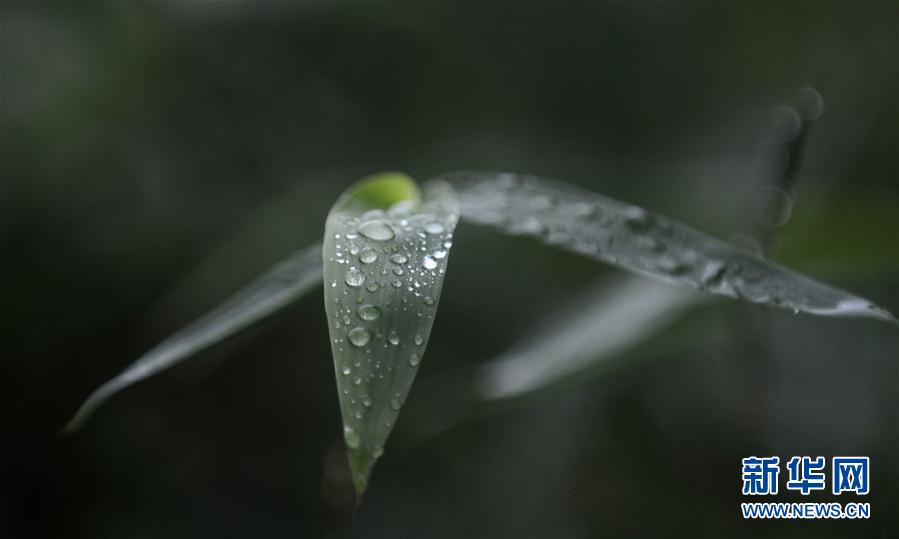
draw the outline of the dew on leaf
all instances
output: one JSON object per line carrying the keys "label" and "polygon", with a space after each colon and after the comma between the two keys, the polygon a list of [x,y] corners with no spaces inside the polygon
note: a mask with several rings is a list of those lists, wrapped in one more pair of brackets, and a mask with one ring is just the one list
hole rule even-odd
{"label": "dew on leaf", "polygon": [[379,318],[381,314],[381,309],[375,305],[367,304],[363,304],[358,308],[357,313],[360,318],[367,321],[371,321],[375,320]]}
{"label": "dew on leaf", "polygon": [[348,332],[348,338],[351,344],[357,347],[362,347],[366,345],[370,341],[371,335],[366,329],[360,327],[356,327]]}
{"label": "dew on leaf", "polygon": [[345,281],[348,286],[353,287],[359,287],[365,282],[366,278],[365,274],[352,266],[346,274]]}
{"label": "dew on leaf", "polygon": [[374,249],[367,247],[362,249],[359,255],[360,262],[367,264],[374,262],[378,259],[378,255]]}
{"label": "dew on leaf", "polygon": [[387,241],[393,239],[395,234],[392,228],[386,222],[376,219],[366,221],[359,225],[358,230],[359,234],[369,239],[376,241]]}

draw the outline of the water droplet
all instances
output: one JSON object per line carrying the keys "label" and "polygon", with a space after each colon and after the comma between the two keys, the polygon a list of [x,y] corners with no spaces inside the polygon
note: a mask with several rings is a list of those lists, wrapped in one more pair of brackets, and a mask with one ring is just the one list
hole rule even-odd
{"label": "water droplet", "polygon": [[398,266],[396,267],[394,267],[393,270],[392,270],[395,275],[400,276],[404,274],[404,270],[402,267]]}
{"label": "water droplet", "polygon": [[371,321],[375,320],[379,318],[381,313],[381,309],[376,306],[368,304],[364,304],[358,308],[357,313],[360,318],[364,320]]}
{"label": "water droplet", "polygon": [[399,288],[402,286],[402,282],[399,280],[395,280],[391,283],[394,288]]}
{"label": "water droplet", "polygon": [[372,453],[372,457],[376,459],[381,457],[383,454],[384,450],[382,446],[378,445],[377,445],[373,448]]}
{"label": "water droplet", "polygon": [[356,386],[357,386],[361,385],[362,381],[361,377],[357,377],[353,380],[353,384]]}
{"label": "water droplet", "polygon": [[418,346],[421,346],[423,342],[423,339],[421,335],[415,335],[414,339],[413,339],[415,344]]}
{"label": "water droplet", "polygon": [[436,260],[427,254],[423,259],[422,265],[425,269],[432,270],[436,268],[438,264]]}
{"label": "water droplet", "polygon": [[623,212],[624,216],[625,224],[634,230],[639,231],[645,230],[650,224],[650,217],[648,212],[644,209],[637,206],[630,206]]}
{"label": "water droplet", "polygon": [[348,271],[346,275],[345,280],[346,284],[351,287],[359,287],[364,283],[366,278],[365,274],[360,271],[354,267],[351,267]]}
{"label": "water droplet", "polygon": [[402,200],[392,205],[389,209],[388,214],[395,217],[398,216],[407,215],[413,211],[418,203],[414,200]]}
{"label": "water droplet", "polygon": [[401,265],[407,263],[408,259],[404,254],[400,253],[394,253],[389,257],[391,262]]}
{"label": "water droplet", "polygon": [[375,281],[369,281],[367,285],[366,284],[366,289],[370,292],[374,292],[378,290],[379,286],[379,284]]}
{"label": "water droplet", "polygon": [[337,284],[337,281],[331,281],[330,285],[332,289],[333,288],[336,288]]}
{"label": "water droplet", "polygon": [[573,215],[578,218],[583,218],[590,217],[594,213],[595,209],[594,205],[587,202],[575,202],[570,205],[570,210]]}
{"label": "water droplet", "polygon": [[363,412],[360,410],[354,414],[355,418],[361,420],[363,417]]}
{"label": "water droplet", "polygon": [[672,275],[679,275],[687,272],[691,268],[686,264],[673,258],[667,256],[660,259],[655,262],[656,268],[659,270]]}
{"label": "water droplet", "polygon": [[400,409],[401,407],[401,402],[397,399],[391,399],[390,403],[389,404],[391,408],[391,409],[395,410],[395,411]]}
{"label": "water droplet", "polygon": [[348,375],[351,373],[351,369],[349,366],[345,366],[342,370],[343,375]]}
{"label": "water droplet", "polygon": [[368,247],[366,247],[359,253],[359,258],[362,263],[367,264],[374,262],[378,259],[378,255],[375,250]]}
{"label": "water droplet", "polygon": [[434,304],[435,303],[433,298],[429,296],[425,296],[423,299],[423,301],[426,305],[430,306]]}
{"label": "water droplet", "polygon": [[366,221],[359,225],[358,230],[359,233],[369,239],[376,241],[386,241],[394,238],[394,231],[389,225],[382,221],[376,219]]}
{"label": "water droplet", "polygon": [[362,402],[363,406],[368,407],[370,407],[372,403],[372,401],[369,397],[365,397]]}
{"label": "water droplet", "polygon": [[433,258],[438,259],[442,259],[446,257],[447,253],[447,251],[443,250],[437,250],[432,254]]}
{"label": "water droplet", "polygon": [[360,327],[356,327],[349,331],[348,336],[350,343],[357,347],[363,347],[370,341],[371,335],[366,329]]}
{"label": "water droplet", "polygon": [[388,334],[387,341],[392,345],[398,345],[400,341],[400,339],[397,333],[393,331],[392,331]]}
{"label": "water droplet", "polygon": [[538,234],[542,232],[544,227],[540,221],[535,216],[528,216],[522,219],[509,224],[508,231],[515,234]]}
{"label": "water droplet", "polygon": [[723,275],[726,268],[726,264],[719,260],[711,260],[703,268],[700,278],[701,282],[704,286],[708,286],[720,280]]}
{"label": "water droplet", "polygon": [[360,444],[360,438],[358,434],[350,427],[344,426],[344,437],[347,447],[351,449],[357,449]]}
{"label": "water droplet", "polygon": [[416,367],[420,362],[420,358],[421,357],[416,354],[412,354],[409,359],[409,365],[413,367]]}
{"label": "water droplet", "polygon": [[445,229],[444,229],[443,225],[438,222],[434,221],[430,221],[424,225],[424,229],[427,233],[432,234],[439,234],[443,233]]}

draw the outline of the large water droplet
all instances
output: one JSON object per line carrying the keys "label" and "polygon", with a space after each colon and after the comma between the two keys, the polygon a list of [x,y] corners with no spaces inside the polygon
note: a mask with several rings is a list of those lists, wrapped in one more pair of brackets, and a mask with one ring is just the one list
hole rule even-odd
{"label": "large water droplet", "polygon": [[359,255],[360,261],[365,264],[371,263],[377,260],[378,256],[374,249],[367,247],[362,249]]}
{"label": "large water droplet", "polygon": [[379,318],[381,313],[381,309],[376,306],[368,304],[364,304],[358,308],[357,313],[360,318],[364,320],[371,321],[375,320]]}
{"label": "large water droplet", "polygon": [[438,264],[436,260],[429,255],[427,255],[423,258],[422,265],[425,269],[432,270],[436,268]]}
{"label": "large water droplet", "polygon": [[438,222],[434,221],[430,221],[424,225],[424,229],[427,233],[432,234],[439,234],[443,233],[445,229],[444,229],[443,225]]}
{"label": "large water droplet", "polygon": [[397,333],[393,331],[392,331],[388,334],[387,341],[392,345],[398,345],[400,341],[400,339]]}
{"label": "large water droplet", "polygon": [[400,265],[405,264],[408,260],[408,259],[404,254],[400,253],[395,253],[390,256],[390,261],[396,264]]}
{"label": "large water droplet", "polygon": [[360,271],[354,267],[351,267],[348,271],[346,275],[345,280],[346,284],[351,287],[359,287],[364,283],[366,278],[365,274]]}
{"label": "large water droplet", "polygon": [[389,225],[382,221],[376,219],[366,221],[359,225],[358,230],[359,233],[369,239],[376,241],[386,241],[394,238],[394,231]]}
{"label": "large water droplet", "polygon": [[357,347],[363,347],[370,341],[371,335],[366,329],[360,327],[356,327],[349,331],[348,336],[350,343]]}

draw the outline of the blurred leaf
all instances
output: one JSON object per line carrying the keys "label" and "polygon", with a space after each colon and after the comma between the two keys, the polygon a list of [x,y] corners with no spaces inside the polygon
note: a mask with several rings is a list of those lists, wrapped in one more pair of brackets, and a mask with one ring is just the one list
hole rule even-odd
{"label": "blurred leaf", "polygon": [[482,172],[460,172],[442,176],[457,189],[464,218],[476,223],[492,226],[504,232],[534,237],[552,246],[584,255],[637,273],[711,293],[769,306],[827,316],[865,316],[896,322],[891,314],[865,299],[815,281],[685,225],[638,207],[554,180],[504,173]]}
{"label": "blurred leaf", "polygon": [[479,369],[475,376],[475,385],[481,396],[488,400],[515,397],[540,389],[562,379],[578,374],[627,351],[664,329],[695,306],[704,302],[708,297],[686,289],[649,281],[639,276],[627,277],[610,282],[605,282],[584,291],[584,296],[555,322]]}
{"label": "blurred leaf", "polygon": [[90,395],[64,429],[64,434],[78,430],[100,405],[117,392],[176,364],[196,353],[221,341],[286,306],[303,295],[321,282],[321,247],[316,245],[297,251],[243,288],[211,312],[166,339],[146,353],[121,373],[101,386]]}
{"label": "blurred leaf", "polygon": [[359,497],[365,491],[372,468],[379,457],[409,391],[427,344],[439,299],[453,233],[460,212],[452,189],[445,182],[433,181],[425,185],[423,197],[412,179],[399,173],[386,173],[364,179],[344,193],[332,209],[327,219],[323,252],[325,288],[325,300],[346,442],[355,487]]}

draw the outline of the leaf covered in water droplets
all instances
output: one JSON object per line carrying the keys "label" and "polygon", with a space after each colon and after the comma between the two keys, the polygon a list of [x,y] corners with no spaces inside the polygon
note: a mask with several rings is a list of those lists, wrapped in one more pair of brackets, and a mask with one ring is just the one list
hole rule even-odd
{"label": "leaf covered in water droplets", "polygon": [[323,249],[325,301],[346,443],[356,491],[360,495],[364,492],[373,465],[383,452],[385,443],[409,391],[426,346],[434,319],[459,210],[453,189],[442,180],[425,183],[423,194],[409,177],[398,173],[384,173],[361,180],[342,195],[327,217]]}
{"label": "leaf covered in water droplets", "polygon": [[441,176],[457,190],[464,220],[495,227],[504,232],[534,237],[550,245],[665,281],[686,285],[699,290],[774,307],[828,316],[866,316],[896,322],[892,315],[867,300],[803,276],[726,242],[714,238],[685,225],[638,207],[554,180],[504,173],[482,172],[459,172]]}

